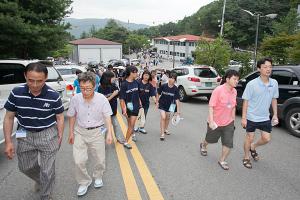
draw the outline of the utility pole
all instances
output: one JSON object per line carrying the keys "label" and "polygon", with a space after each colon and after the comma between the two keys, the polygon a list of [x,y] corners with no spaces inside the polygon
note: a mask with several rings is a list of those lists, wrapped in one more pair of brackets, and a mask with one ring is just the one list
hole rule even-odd
{"label": "utility pole", "polygon": [[221,25],[220,36],[222,37],[223,36],[224,28],[224,20],[226,5],[226,0],[224,0],[223,7],[222,17],[221,21]]}

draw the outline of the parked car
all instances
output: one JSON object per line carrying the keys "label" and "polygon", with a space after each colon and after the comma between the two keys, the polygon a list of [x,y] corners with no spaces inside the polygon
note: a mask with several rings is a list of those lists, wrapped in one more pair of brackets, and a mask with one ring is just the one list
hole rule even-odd
{"label": "parked car", "polygon": [[197,66],[193,65],[190,65],[186,66],[176,67],[175,69],[171,70],[176,73],[178,77],[177,78],[177,85],[179,89],[179,94],[180,98],[179,100],[183,102],[188,100],[190,97],[201,96],[206,96],[209,100],[213,90],[220,84],[221,78],[213,67],[201,65]]}
{"label": "parked car", "polygon": [[[300,137],[300,66],[275,66],[272,71],[271,78],[276,79],[278,83],[279,90],[278,107],[278,116],[281,122],[283,122],[292,135]],[[246,86],[248,82],[258,77],[260,72],[256,71],[251,73],[239,81],[239,82],[236,88],[237,90],[237,109],[240,110],[242,109],[242,95]]]}
{"label": "parked car", "polygon": [[135,66],[140,64],[140,59],[132,59],[131,58],[130,63]]}
{"label": "parked car", "polygon": [[[25,83],[24,70],[27,65],[33,62],[35,62],[38,60],[0,60],[0,144],[4,142],[3,127],[3,121],[6,111],[4,108],[4,105],[7,100],[10,93],[13,88],[17,86]],[[48,67],[48,78],[46,84],[48,85],[58,92],[61,96],[62,102],[65,109],[68,109],[70,100],[66,95],[66,85],[62,78],[58,72],[54,67]],[[17,119],[14,122],[14,127],[13,132],[15,132],[17,125]]]}
{"label": "parked car", "polygon": [[232,60],[230,60],[228,67],[228,69],[230,69],[234,70],[239,71],[242,66],[241,62],[236,61]]}
{"label": "parked car", "polygon": [[78,70],[82,72],[86,72],[87,71],[84,67],[76,65],[56,65],[55,67],[60,74],[64,80],[66,84],[66,93],[69,98],[71,98],[73,95],[74,89],[73,84],[76,79],[77,79],[76,70]]}

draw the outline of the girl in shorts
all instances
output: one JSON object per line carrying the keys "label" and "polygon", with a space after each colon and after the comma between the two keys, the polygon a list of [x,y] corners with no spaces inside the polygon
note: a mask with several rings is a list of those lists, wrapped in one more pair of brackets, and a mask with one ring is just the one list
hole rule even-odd
{"label": "girl in shorts", "polygon": [[134,130],[136,132],[138,131],[144,134],[146,134],[147,133],[145,129],[144,128],[145,124],[145,120],[147,115],[150,104],[149,98],[152,97],[154,102],[156,103],[156,90],[152,85],[151,83],[152,79],[150,72],[147,70],[145,71],[144,71],[141,77],[141,80],[138,81],[139,85],[139,96],[141,101],[142,107],[144,110],[144,116],[142,116],[141,115],[140,120],[137,120]]}
{"label": "girl in shorts", "polygon": [[179,93],[177,86],[175,84],[177,78],[177,74],[175,73],[171,73],[168,82],[165,84],[163,84],[159,87],[158,92],[159,97],[158,108],[159,108],[161,117],[160,122],[160,131],[161,129],[160,135],[160,139],[162,142],[165,138],[165,134],[169,135],[168,128],[170,117],[170,113],[174,113],[178,116],[180,114],[180,110]]}
{"label": "girl in shorts", "polygon": [[119,93],[119,89],[116,82],[116,78],[114,73],[110,71],[107,71],[103,73],[100,81],[100,86],[97,91],[105,96],[106,96],[109,101],[113,114],[111,115],[112,123],[115,135],[116,138],[119,143],[123,144],[125,141],[125,139],[118,126],[117,117],[116,119],[117,109],[117,98]]}
{"label": "girl in shorts", "polygon": [[[128,66],[125,71],[125,80],[122,82],[120,92],[120,103],[122,111],[122,113],[127,119],[127,121],[128,127],[124,144],[123,144],[125,148],[130,149],[133,147],[128,143],[130,138],[133,133],[134,127],[139,111],[141,104],[139,96],[139,85],[136,79],[138,75],[138,70],[136,67],[132,66]],[[135,134],[131,140],[136,141],[136,139]]]}

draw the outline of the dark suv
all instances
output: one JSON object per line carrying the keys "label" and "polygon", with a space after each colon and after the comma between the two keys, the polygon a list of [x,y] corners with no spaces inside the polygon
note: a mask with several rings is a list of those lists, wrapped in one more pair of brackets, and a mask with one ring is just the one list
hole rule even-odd
{"label": "dark suv", "polygon": [[[278,110],[278,116],[280,120],[284,122],[288,130],[294,135],[300,137],[300,66],[273,66],[271,78],[276,79],[278,82],[279,87]],[[242,107],[242,95],[247,83],[252,80],[259,76],[259,72],[257,71],[248,75],[240,80],[236,88],[237,90],[237,107],[240,111]]]}

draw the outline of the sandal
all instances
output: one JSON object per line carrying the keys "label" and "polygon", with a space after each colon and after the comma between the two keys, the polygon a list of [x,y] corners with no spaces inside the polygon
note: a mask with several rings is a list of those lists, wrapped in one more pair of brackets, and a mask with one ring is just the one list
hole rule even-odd
{"label": "sandal", "polygon": [[207,150],[203,147],[203,143],[200,143],[200,152],[202,156],[207,156]]}
{"label": "sandal", "polygon": [[251,150],[251,149],[250,147],[250,151],[252,158],[253,156],[254,161],[258,161],[259,159],[258,152],[257,154],[256,150]]}
{"label": "sandal", "polygon": [[160,136],[160,140],[163,141],[164,141],[165,138],[164,134]]}
{"label": "sandal", "polygon": [[218,161],[218,163],[223,170],[229,170],[229,167],[227,162],[225,161],[221,161],[223,162]]}
{"label": "sandal", "polygon": [[251,169],[252,167],[252,163],[251,165],[250,159],[243,159],[243,164],[246,168]]}

